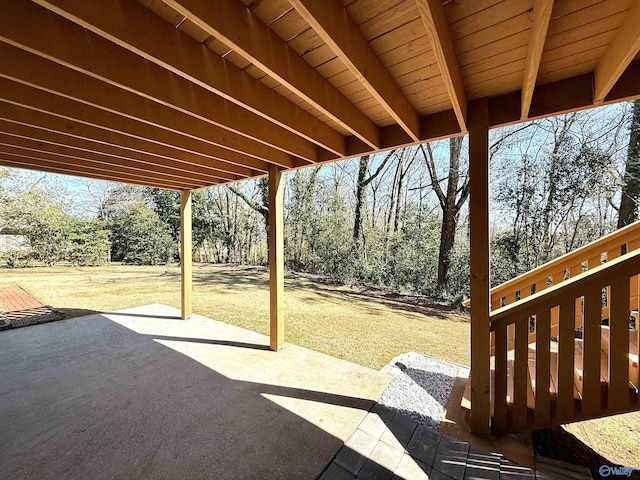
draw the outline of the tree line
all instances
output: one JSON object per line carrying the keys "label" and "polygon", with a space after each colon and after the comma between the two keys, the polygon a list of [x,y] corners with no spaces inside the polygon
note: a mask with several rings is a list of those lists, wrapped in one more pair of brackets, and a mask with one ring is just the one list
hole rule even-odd
{"label": "tree line", "polygon": [[[291,270],[319,274],[339,282],[379,287],[451,299],[468,295],[468,148],[466,136],[285,173],[285,265]],[[610,107],[570,114],[494,130],[490,135],[491,195],[491,254],[492,282],[496,285],[637,219],[640,188],[640,101]],[[61,199],[37,184],[18,186],[7,170],[0,189],[0,230],[21,232],[28,236],[34,257],[45,264],[65,261],[86,266],[110,261],[138,264],[153,264],[178,261],[179,219],[179,193],[157,189],[92,182],[83,183],[84,211],[93,211],[93,216],[77,215],[82,205],[70,209],[68,193]],[[193,193],[194,261],[262,265],[268,263],[268,189],[266,177]]]}

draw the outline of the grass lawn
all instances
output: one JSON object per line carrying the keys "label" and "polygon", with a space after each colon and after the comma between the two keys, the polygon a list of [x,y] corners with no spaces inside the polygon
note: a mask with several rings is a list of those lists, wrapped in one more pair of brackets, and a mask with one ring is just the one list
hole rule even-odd
{"label": "grass lawn", "polygon": [[[469,334],[469,317],[438,306],[417,305],[402,298],[386,296],[323,283],[306,276],[291,274],[285,279],[285,340],[292,343],[373,368],[378,370],[397,355],[411,351],[425,353],[468,366],[470,357]],[[20,284],[48,304],[65,311],[69,317],[85,315],[94,311],[108,311],[154,303],[180,307],[180,269],[175,266],[144,267],[112,265],[104,267],[63,267],[2,270],[0,282]],[[203,265],[195,264],[194,269],[194,313],[263,333],[268,335],[269,305],[269,273],[265,268]]]}

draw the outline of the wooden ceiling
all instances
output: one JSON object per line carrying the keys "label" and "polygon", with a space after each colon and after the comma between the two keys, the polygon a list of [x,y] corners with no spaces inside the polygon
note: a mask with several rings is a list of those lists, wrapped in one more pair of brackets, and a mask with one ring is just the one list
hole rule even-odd
{"label": "wooden ceiling", "polygon": [[280,0],[3,0],[0,4],[0,165],[47,171],[173,189],[196,189],[264,175],[270,164],[292,169],[466,133],[467,104],[489,96],[491,127],[640,96],[640,0]]}

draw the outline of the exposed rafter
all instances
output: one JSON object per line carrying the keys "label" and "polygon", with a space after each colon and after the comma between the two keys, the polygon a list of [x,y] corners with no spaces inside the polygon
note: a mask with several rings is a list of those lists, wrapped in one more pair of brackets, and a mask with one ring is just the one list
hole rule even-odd
{"label": "exposed rafter", "polygon": [[97,166],[85,161],[84,164],[77,166],[69,164],[67,160],[63,158],[54,159],[47,155],[42,154],[25,152],[19,154],[7,152],[0,146],[0,165],[16,168],[23,168],[40,171],[91,178],[102,180],[112,181],[135,184],[175,190],[183,188],[183,185],[179,182],[171,182],[158,180],[151,176],[147,175],[133,175],[126,173],[117,171],[107,166]]}
{"label": "exposed rafter", "polygon": [[[182,135],[87,105],[26,85],[0,78],[0,100],[9,104],[43,114],[38,116],[15,109],[10,110],[11,119],[18,115],[25,123],[33,122],[37,125],[64,131],[68,134],[72,133],[85,138],[91,138],[114,145],[167,157],[179,159],[187,163],[198,164],[224,172],[241,175],[261,173],[267,173],[267,162],[196,139]],[[5,113],[9,107],[5,104],[0,107]],[[53,118],[45,122],[42,118],[48,116]],[[60,119],[62,124],[54,121]]]}
{"label": "exposed rafter", "polygon": [[[2,8],[3,20],[0,24],[0,39],[8,43],[110,84],[126,90],[200,120],[268,145],[295,156],[314,162],[317,156],[317,146],[293,133],[189,82],[184,79],[97,35],[90,32],[27,0],[13,0]],[[30,28],[34,23],[38,25],[37,29]]]}
{"label": "exposed rafter", "polygon": [[633,1],[622,24],[609,44],[602,59],[594,73],[595,91],[595,101],[599,102],[603,101],[630,63],[636,56],[640,50],[640,2]]}
{"label": "exposed rafter", "polygon": [[162,128],[201,140],[289,168],[295,164],[292,156],[274,148],[244,137],[163,105],[143,98],[138,95],[72,70],[40,57],[21,50],[13,46],[0,42],[0,56],[4,62],[0,76],[50,92],[66,98],[99,108]]}
{"label": "exposed rafter", "polygon": [[339,156],[345,154],[345,140],[342,135],[226,60],[200,44],[196,40],[170,25],[136,2],[112,1],[88,2],[84,0],[33,0],[37,3],[157,64],[170,71],[307,139]]}
{"label": "exposed rafter", "polygon": [[[125,182],[146,183],[140,173],[148,169],[148,180],[170,187],[195,188],[264,175],[272,164],[286,170],[415,144],[466,133],[466,102],[489,96],[489,125],[493,127],[640,97],[640,62],[633,60],[640,49],[640,5],[602,2],[596,8],[576,6],[570,11],[581,12],[577,24],[590,26],[589,37],[575,38],[567,46],[554,34],[554,46],[569,47],[574,54],[544,62],[544,80],[540,66],[551,15],[565,16],[567,7],[548,0],[531,0],[533,7],[529,12],[510,4],[476,21],[477,8],[467,2],[448,4],[443,0],[419,0],[377,5],[372,13],[336,0],[300,0],[257,2],[242,0],[216,0],[214,9],[210,0],[105,0],[99,4],[77,0],[13,0],[0,3],[0,132],[6,148],[30,150],[30,155],[4,151],[8,163],[27,156],[32,166],[40,154],[51,168],[62,169],[61,157],[76,159],[86,153],[92,174],[126,174]],[[486,33],[499,25],[520,26],[528,17],[532,26],[504,53]],[[572,69],[578,56],[586,62],[602,58],[597,70],[564,79],[561,74]],[[605,55],[592,39],[616,28]],[[495,54],[483,61],[478,46],[484,45]],[[457,62],[464,52],[465,76],[461,76]],[[68,168],[79,169],[78,161]]]}
{"label": "exposed rafter", "polygon": [[364,142],[375,148],[379,147],[379,128],[356,107],[351,103],[312,67],[238,0],[216,0],[214,9],[209,0],[166,0],[166,3],[211,35],[239,53],[245,58],[346,129]]}
{"label": "exposed rafter", "polygon": [[[38,127],[37,124],[29,124],[17,123],[14,119],[2,117],[0,121],[0,136],[7,135],[12,137],[36,141],[46,145],[50,145],[58,147],[66,147],[70,149],[91,154],[96,154],[123,162],[125,166],[130,160],[143,167],[150,168],[166,174],[187,180],[191,178],[199,182],[209,182],[241,180],[245,177],[207,169],[201,166],[189,165],[172,159],[153,156],[145,153],[128,150],[114,146],[100,143],[88,139],[67,135],[63,132],[54,131]],[[1,104],[0,110],[4,110]]]}
{"label": "exposed rafter", "polygon": [[441,0],[416,0],[419,11],[431,42],[434,53],[454,110],[460,126],[461,130],[466,131],[467,99],[459,69],[447,20]]}
{"label": "exposed rafter", "polygon": [[528,116],[543,51],[554,2],[554,0],[534,0],[533,8],[531,12],[532,21],[526,58],[522,86],[521,90],[522,94],[521,103],[521,118],[525,120]]}
{"label": "exposed rafter", "polygon": [[420,133],[420,125],[418,115],[405,97],[346,10],[342,3],[336,0],[289,0],[299,13],[363,85],[371,95],[375,98],[414,141],[419,141]]}
{"label": "exposed rafter", "polygon": [[[5,133],[0,133],[0,150],[6,153],[31,155],[37,155],[42,158],[47,158],[53,161],[61,160],[73,166],[80,167],[88,164],[107,169],[117,166],[120,173],[143,178],[149,177],[145,164],[134,160],[128,160],[101,155],[100,153],[77,149],[64,145],[62,146],[31,139],[9,135]],[[168,183],[174,183],[177,187],[181,184],[188,184],[193,187],[206,183],[212,184],[219,183],[221,179],[200,180],[183,176],[178,173],[167,173],[158,171],[153,174],[154,179]]]}

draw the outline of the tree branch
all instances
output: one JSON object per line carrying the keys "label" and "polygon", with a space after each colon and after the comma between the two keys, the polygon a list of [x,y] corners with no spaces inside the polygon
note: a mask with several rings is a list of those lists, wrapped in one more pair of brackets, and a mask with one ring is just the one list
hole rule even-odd
{"label": "tree branch", "polygon": [[446,197],[441,188],[439,184],[440,180],[437,178],[436,171],[435,163],[433,157],[433,152],[429,143],[426,144],[428,155],[424,149],[424,145],[420,145],[420,148],[423,154],[429,175],[431,179],[432,185],[435,192],[441,205],[444,209],[446,202]]}
{"label": "tree branch", "polygon": [[233,186],[229,185],[227,188],[236,195],[240,198],[251,208],[257,212],[264,216],[268,215],[268,208],[250,198],[240,190]]}

